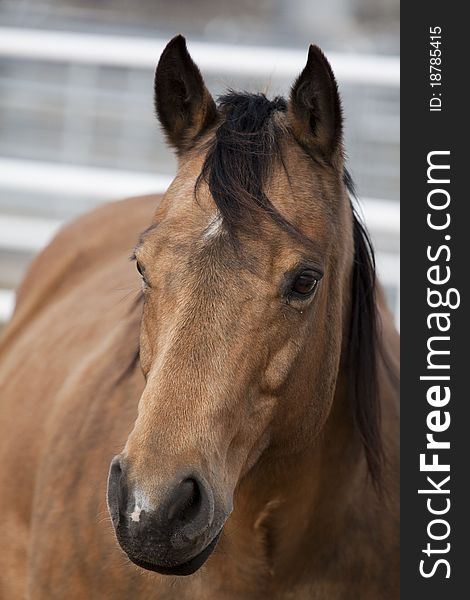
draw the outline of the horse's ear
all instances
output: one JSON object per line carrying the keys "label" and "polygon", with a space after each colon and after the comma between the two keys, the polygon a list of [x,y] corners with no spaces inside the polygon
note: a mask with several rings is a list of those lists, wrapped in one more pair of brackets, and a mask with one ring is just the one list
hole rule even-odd
{"label": "horse's ear", "polygon": [[154,86],[156,111],[161,124],[171,145],[181,152],[189,148],[194,140],[210,126],[216,120],[217,112],[215,103],[204,83],[201,73],[188,52],[185,39],[182,35],[178,35],[168,43],[161,56],[156,70]]}
{"label": "horse's ear", "polygon": [[342,155],[342,110],[336,81],[329,63],[321,50],[316,45],[311,45],[309,49],[307,64],[293,85],[291,91],[288,111],[291,130],[298,141],[305,149],[313,154],[319,154],[329,161],[333,161]]}

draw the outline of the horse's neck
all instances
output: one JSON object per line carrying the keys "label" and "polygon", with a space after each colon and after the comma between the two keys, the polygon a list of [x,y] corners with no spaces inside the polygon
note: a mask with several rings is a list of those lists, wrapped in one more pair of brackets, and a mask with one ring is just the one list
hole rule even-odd
{"label": "horse's neck", "polygon": [[297,582],[304,577],[319,577],[329,581],[335,580],[337,569],[352,569],[363,552],[363,564],[369,562],[372,569],[377,567],[374,546],[385,544],[389,525],[381,522],[385,516],[379,512],[380,502],[371,485],[360,441],[354,427],[340,381],[331,414],[322,434],[313,446],[296,455],[267,457],[250,472],[239,489],[237,514],[234,514],[234,537],[239,536],[244,558],[252,554],[254,562],[259,561],[270,573],[283,580]]}

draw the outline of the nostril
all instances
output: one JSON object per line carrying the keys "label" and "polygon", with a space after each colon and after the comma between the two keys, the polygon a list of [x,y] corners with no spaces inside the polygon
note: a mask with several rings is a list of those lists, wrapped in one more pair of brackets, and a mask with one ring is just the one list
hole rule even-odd
{"label": "nostril", "polygon": [[111,517],[114,525],[118,525],[122,514],[126,507],[127,499],[127,487],[124,480],[123,472],[120,457],[116,455],[111,462],[108,479],[107,501]]}
{"label": "nostril", "polygon": [[174,492],[173,501],[169,508],[167,516],[169,521],[183,525],[194,520],[200,511],[202,502],[201,489],[196,479],[188,478],[181,482]]}
{"label": "nostril", "polygon": [[120,476],[122,472],[121,461],[120,456],[116,456],[112,459],[110,467],[110,476],[114,477],[118,477]]}
{"label": "nostril", "polygon": [[214,497],[210,486],[202,479],[198,477],[189,477],[180,482],[173,490],[166,512],[167,522],[172,532],[171,539],[171,545],[176,549],[185,547],[199,538],[211,527],[214,516]]}

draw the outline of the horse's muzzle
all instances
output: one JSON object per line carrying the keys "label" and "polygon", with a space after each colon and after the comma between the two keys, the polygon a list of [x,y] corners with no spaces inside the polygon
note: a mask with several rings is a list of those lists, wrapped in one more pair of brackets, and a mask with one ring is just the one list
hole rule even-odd
{"label": "horse's muzzle", "polygon": [[226,516],[221,518],[216,514],[213,491],[202,476],[193,473],[176,475],[172,482],[166,485],[157,506],[151,505],[134,486],[130,486],[120,456],[116,456],[111,463],[108,480],[108,506],[118,541],[122,548],[131,560],[140,567],[164,574],[179,575],[189,575],[195,572],[207,559],[215,548]]}

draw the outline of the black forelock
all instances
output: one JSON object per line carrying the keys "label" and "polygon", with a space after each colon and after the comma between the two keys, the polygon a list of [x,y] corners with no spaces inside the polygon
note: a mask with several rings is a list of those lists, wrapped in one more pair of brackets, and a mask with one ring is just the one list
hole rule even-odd
{"label": "black forelock", "polygon": [[196,184],[196,192],[202,181],[206,182],[226,228],[230,231],[252,222],[255,215],[263,212],[288,229],[292,228],[272,204],[266,195],[264,189],[274,166],[282,162],[281,143],[283,136],[283,128],[273,116],[277,112],[284,112],[288,109],[286,100],[280,96],[270,100],[263,94],[239,93],[231,91],[218,98],[218,108],[222,115],[222,120],[210,142],[204,163]]}

